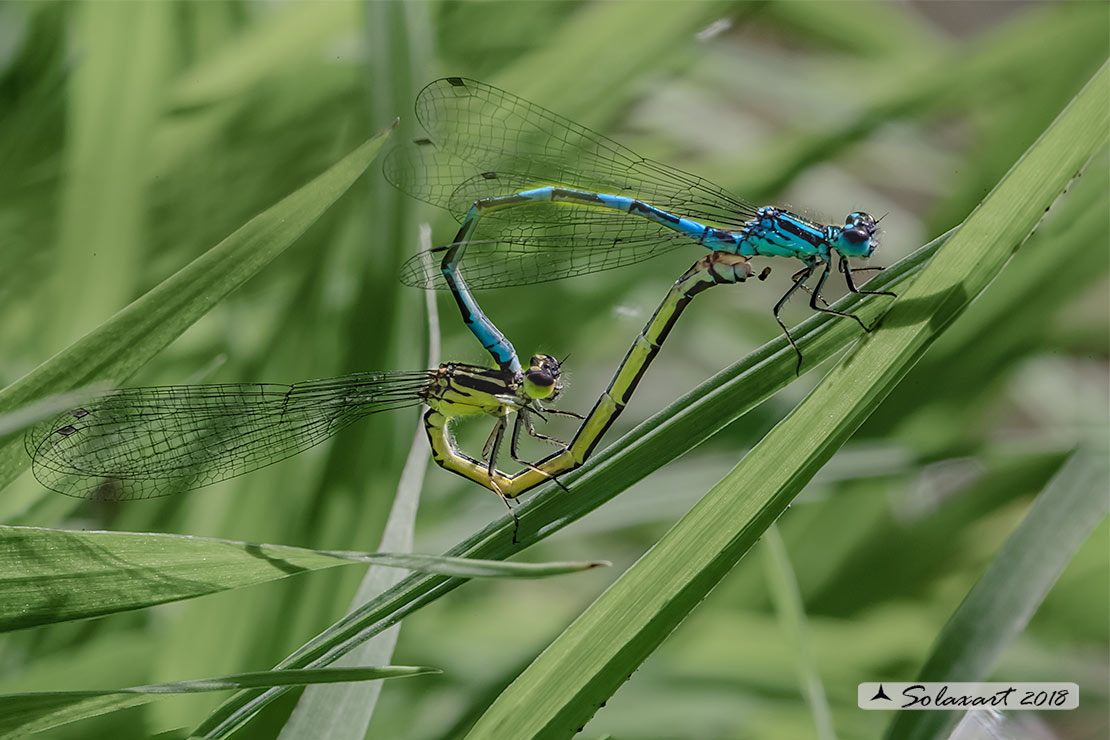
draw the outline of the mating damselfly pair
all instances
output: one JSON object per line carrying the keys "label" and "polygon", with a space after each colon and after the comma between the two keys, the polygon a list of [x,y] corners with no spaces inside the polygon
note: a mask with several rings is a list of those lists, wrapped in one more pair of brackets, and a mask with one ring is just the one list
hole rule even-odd
{"label": "mating damselfly pair", "polygon": [[[405,193],[450,210],[462,224],[453,242],[416,256],[401,268],[405,284],[451,290],[466,325],[498,363],[496,369],[452,362],[430,371],[363,373],[291,385],[235,384],[120,389],[36,425],[25,436],[35,475],[46,487],[73,496],[114,500],[148,498],[200,487],[263,467],[315,445],[364,415],[424,403],[426,429],[436,463],[498,493],[506,501],[585,462],[622,410],[692,297],[713,285],[742,282],[753,276],[751,257],[790,257],[802,262],[790,288],[772,312],[796,352],[798,372],[803,358],[778,313],[796,290],[808,290],[812,309],[860,320],[857,316],[831,310],[820,296],[836,255],[848,289],[860,294],[848,258],[871,256],[876,247],[876,220],[864,212],[850,213],[843,226],[822,225],[773,206],[756,208],[703,179],[637,155],[620,144],[545,109],[481,82],[452,76],[431,83],[416,97],[416,118],[427,134],[393,150],[384,161],[386,178]],[[608,387],[585,418],[549,407],[561,392],[559,361],[539,353],[524,368],[511,343],[481,309],[471,289],[530,284],[629,266],[686,244],[710,250],[675,282],[618,367]],[[458,450],[447,428],[453,418],[478,415],[497,418],[481,461]],[[576,416],[582,423],[567,445],[535,431],[531,420],[548,412]],[[522,431],[555,444],[560,449],[536,463],[520,459],[517,445]],[[496,466],[510,414],[515,414],[509,453],[523,468],[510,476]]]}

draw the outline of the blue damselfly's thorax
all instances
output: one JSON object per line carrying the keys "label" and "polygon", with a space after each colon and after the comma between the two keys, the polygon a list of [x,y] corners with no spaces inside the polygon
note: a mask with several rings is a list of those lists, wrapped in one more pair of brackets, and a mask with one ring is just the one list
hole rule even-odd
{"label": "blue damselfly's thorax", "polygon": [[737,232],[737,251],[745,256],[790,257],[806,260],[816,257],[826,262],[834,251],[845,257],[869,257],[877,246],[875,219],[865,212],[854,212],[848,215],[844,226],[824,225],[773,206],[765,206],[757,209],[756,216]]}

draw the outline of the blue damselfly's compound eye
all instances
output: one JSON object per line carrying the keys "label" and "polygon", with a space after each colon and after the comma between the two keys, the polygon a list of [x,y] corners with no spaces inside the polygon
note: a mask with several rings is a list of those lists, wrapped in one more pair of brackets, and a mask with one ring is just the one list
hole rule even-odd
{"label": "blue damselfly's compound eye", "polygon": [[856,226],[852,228],[847,228],[842,231],[842,237],[850,244],[854,246],[859,246],[864,244],[871,239],[871,235],[863,226]]}
{"label": "blue damselfly's compound eye", "polygon": [[874,228],[863,224],[858,224],[854,226],[847,226],[840,231],[839,239],[834,248],[844,257],[861,257],[866,258],[871,256],[877,244],[873,239]]}
{"label": "blue damselfly's compound eye", "polygon": [[865,212],[853,212],[847,216],[845,223],[846,227],[853,227],[860,226],[871,231],[873,233],[876,226],[876,221],[871,215]]}

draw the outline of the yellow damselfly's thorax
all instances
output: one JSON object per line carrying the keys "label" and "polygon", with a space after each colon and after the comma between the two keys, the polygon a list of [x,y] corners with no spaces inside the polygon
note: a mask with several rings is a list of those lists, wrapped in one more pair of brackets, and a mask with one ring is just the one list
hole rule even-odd
{"label": "yellow damselfly's thorax", "polygon": [[433,380],[426,392],[425,399],[428,406],[449,417],[469,415],[501,415],[506,407],[520,408],[536,400],[556,400],[562,388],[559,373],[559,361],[548,355],[538,354],[532,357],[529,368],[519,375],[507,370],[460,363],[445,363],[435,371]]}
{"label": "yellow damselfly's thorax", "polygon": [[527,401],[521,393],[521,381],[510,371],[461,363],[448,363],[440,366],[435,372],[435,376],[427,391],[425,400],[429,407],[449,417],[469,415],[499,415],[505,406],[518,407]]}

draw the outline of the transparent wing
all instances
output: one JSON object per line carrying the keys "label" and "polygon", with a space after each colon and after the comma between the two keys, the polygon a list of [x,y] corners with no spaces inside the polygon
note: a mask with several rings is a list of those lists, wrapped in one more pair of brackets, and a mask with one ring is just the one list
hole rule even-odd
{"label": "transparent wing", "polygon": [[[609,243],[587,242],[576,244],[573,248],[550,246],[526,240],[511,241],[489,240],[468,243],[464,259],[457,266],[470,288],[480,289],[540,283],[623,267],[659,255],[690,243],[689,239],[673,232],[667,232],[653,237],[629,238]],[[400,267],[400,279],[405,285],[427,289],[448,289],[443,280],[440,265],[447,247],[436,247],[420,252],[409,259]]]}
{"label": "transparent wing", "polygon": [[[428,134],[390,152],[383,167],[388,180],[402,191],[451,211],[460,221],[474,201],[546,185],[555,185],[634,197],[672,213],[725,229],[736,229],[755,216],[755,208],[702,178],[642,157],[610,139],[543,108],[491,86],[463,78],[445,78],[429,84],[416,98],[416,117]],[[490,243],[488,263],[475,270],[484,287],[524,284],[628,265],[665,252],[685,241],[663,226],[627,214],[564,203],[546,203],[485,213],[472,239]],[[496,256],[513,245],[529,254],[525,263],[535,269],[520,271],[521,261],[508,256],[500,265]],[[422,273],[414,263],[404,268],[413,285],[426,283],[413,277]],[[600,263],[598,252],[608,253]],[[426,255],[414,261],[428,263]],[[468,252],[464,264],[474,256]]]}
{"label": "transparent wing", "polygon": [[640,156],[616,142],[566,118],[492,86],[467,78],[436,79],[418,94],[415,106],[416,118],[429,135],[392,151],[385,162],[386,177],[398,188],[428,202],[447,208],[460,218],[475,200],[540,185],[561,185],[635,197],[676,214],[702,220],[722,228],[738,227],[755,215],[755,208],[707,180]]}
{"label": "transparent wing", "polygon": [[34,475],[47,488],[74,497],[116,501],[157,497],[204,486],[246,473],[306,450],[365,415],[420,403],[434,373],[427,371],[400,373],[361,373],[288,385],[268,384],[234,384],[129,388],[106,393],[77,408],[36,424],[25,435],[25,447],[31,456]]}

